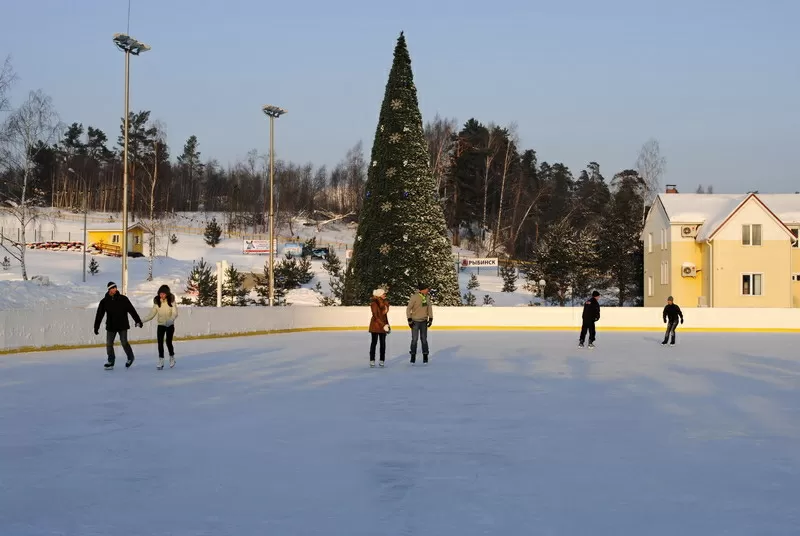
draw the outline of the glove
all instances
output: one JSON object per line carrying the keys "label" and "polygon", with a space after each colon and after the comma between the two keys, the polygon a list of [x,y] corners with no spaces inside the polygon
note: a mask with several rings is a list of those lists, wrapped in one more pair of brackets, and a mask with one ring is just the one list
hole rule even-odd
{"label": "glove", "polygon": [[413,320],[410,318],[407,319],[409,327],[413,327]]}
{"label": "glove", "polygon": [[94,333],[95,335],[99,335],[99,329],[95,328],[97,329],[94,329]]}
{"label": "glove", "polygon": [[433,319],[432,318],[427,321],[427,327],[430,328],[433,322]]}
{"label": "glove", "polygon": [[663,322],[666,323],[667,323],[667,319],[664,319]]}
{"label": "glove", "polygon": [[680,321],[680,322],[682,325],[684,321],[683,320],[682,318]]}
{"label": "glove", "polygon": [[143,323],[141,322],[139,322],[134,325],[139,328],[143,328]]}

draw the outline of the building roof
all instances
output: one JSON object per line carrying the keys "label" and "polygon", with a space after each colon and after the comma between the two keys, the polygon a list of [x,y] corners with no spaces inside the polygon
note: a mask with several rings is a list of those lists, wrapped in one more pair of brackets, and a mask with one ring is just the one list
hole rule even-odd
{"label": "building roof", "polygon": [[800,223],[800,194],[659,194],[658,198],[664,209],[671,224],[694,224],[701,225],[697,237],[697,241],[705,241],[712,237],[734,212],[750,197],[754,197],[785,225]]}
{"label": "building roof", "polygon": [[[122,232],[122,227],[121,225],[114,227],[106,224],[101,226],[91,226],[87,227],[87,231],[102,232]],[[146,230],[142,224],[137,222],[128,226],[128,231],[136,229],[141,229],[146,232]]]}

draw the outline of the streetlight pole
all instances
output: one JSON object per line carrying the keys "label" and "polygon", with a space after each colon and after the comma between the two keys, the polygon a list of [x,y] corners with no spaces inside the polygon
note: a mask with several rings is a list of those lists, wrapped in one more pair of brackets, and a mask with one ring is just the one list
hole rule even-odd
{"label": "streetlight pole", "polygon": [[125,34],[116,33],[113,38],[115,45],[125,53],[125,57],[124,122],[123,167],[123,195],[122,220],[121,263],[122,267],[121,282],[121,291],[123,295],[127,294],[128,268],[127,264],[128,234],[128,209],[127,204],[128,182],[128,149],[129,127],[129,76],[130,54],[138,55],[142,52],[150,50],[149,46]]}
{"label": "streetlight pole", "polygon": [[88,184],[85,177],[76,173],[73,168],[68,168],[68,172],[79,177],[82,180],[84,188],[83,205],[83,214],[84,218],[83,225],[83,262],[82,281],[86,283],[86,274],[87,268],[86,264],[87,242],[87,223],[88,201]]}
{"label": "streetlight pole", "polygon": [[274,212],[273,208],[274,204],[273,198],[274,186],[274,119],[286,113],[286,110],[270,105],[264,105],[261,110],[270,118],[270,140],[269,163],[269,305],[271,308],[274,304]]}

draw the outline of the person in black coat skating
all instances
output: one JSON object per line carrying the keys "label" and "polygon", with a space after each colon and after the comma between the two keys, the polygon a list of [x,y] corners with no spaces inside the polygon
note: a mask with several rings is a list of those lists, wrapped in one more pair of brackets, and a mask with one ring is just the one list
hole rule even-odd
{"label": "person in black coat skating", "polygon": [[667,345],[671,335],[670,345],[674,347],[676,338],[676,329],[678,325],[678,320],[682,324],[684,320],[682,312],[679,306],[675,304],[672,296],[669,296],[667,300],[667,304],[664,308],[663,313],[663,317],[664,323],[668,323],[664,339],[661,345]]}
{"label": "person in black coat skating", "polygon": [[599,321],[600,317],[600,305],[597,299],[601,294],[596,290],[592,292],[592,297],[584,302],[584,306],[582,316],[582,324],[579,342],[579,347],[583,348],[587,332],[589,335],[589,347],[593,349],[596,336],[595,322]]}
{"label": "person in black coat skating", "polygon": [[99,335],[99,328],[104,315],[106,316],[106,345],[108,360],[104,367],[108,370],[113,369],[115,361],[114,342],[117,334],[119,334],[121,345],[127,357],[126,368],[130,367],[134,360],[134,355],[127,338],[127,333],[130,328],[128,317],[129,313],[134,320],[137,327],[141,328],[143,324],[138,314],[128,298],[118,292],[115,282],[109,282],[107,286],[107,292],[99,303],[95,319],[94,328],[95,335]]}

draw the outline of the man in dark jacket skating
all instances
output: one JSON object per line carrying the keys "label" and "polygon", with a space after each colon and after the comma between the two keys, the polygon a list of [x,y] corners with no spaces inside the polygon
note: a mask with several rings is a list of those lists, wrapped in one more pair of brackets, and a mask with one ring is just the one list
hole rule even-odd
{"label": "man in dark jacket skating", "polygon": [[121,345],[127,357],[126,368],[130,367],[134,360],[134,355],[127,338],[127,333],[130,328],[128,317],[129,313],[134,320],[137,327],[141,328],[143,325],[140,318],[135,309],[127,297],[118,292],[117,287],[114,282],[109,282],[107,286],[107,292],[104,297],[99,303],[94,324],[94,335],[99,335],[100,324],[105,314],[106,318],[106,345],[108,361],[104,366],[107,371],[113,369],[115,361],[114,342],[117,334],[119,334]]}
{"label": "man in dark jacket skating", "polygon": [[676,337],[676,327],[677,329],[679,318],[682,325],[683,321],[683,317],[682,312],[679,306],[675,304],[672,296],[669,296],[667,300],[667,304],[664,308],[663,313],[663,317],[664,323],[668,323],[664,339],[661,345],[666,345],[671,336],[670,346],[674,346]]}
{"label": "man in dark jacket skating", "polygon": [[594,348],[594,343],[596,336],[595,322],[600,319],[600,306],[597,299],[600,295],[598,291],[594,290],[591,298],[585,301],[582,316],[582,325],[579,342],[579,348],[583,348],[587,332],[588,330],[589,338],[588,344],[589,348]]}

